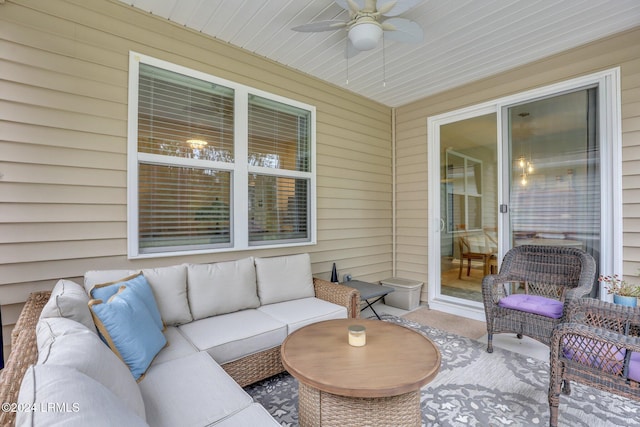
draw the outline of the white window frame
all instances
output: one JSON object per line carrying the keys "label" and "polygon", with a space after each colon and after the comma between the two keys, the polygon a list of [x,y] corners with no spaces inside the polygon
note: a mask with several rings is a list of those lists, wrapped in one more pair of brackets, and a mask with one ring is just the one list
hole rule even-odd
{"label": "white window frame", "polygon": [[[314,106],[267,92],[149,56],[130,51],[129,63],[128,116],[127,189],[127,207],[128,259],[134,259],[190,255],[197,254],[312,245],[317,244],[316,183],[316,110]],[[215,162],[214,167],[219,170],[231,171],[232,213],[230,220],[231,243],[226,247],[147,253],[141,253],[139,248],[138,187],[138,168],[139,162],[163,163],[157,155],[138,152],[138,115],[139,63],[143,63],[234,89],[234,163]],[[255,95],[305,110],[310,111],[310,159],[308,172],[252,166],[248,165],[248,101],[250,95]],[[282,177],[309,179],[308,199],[308,239],[291,241],[277,240],[273,244],[265,243],[253,244],[249,241],[248,178],[251,173],[265,174]],[[193,159],[184,159],[185,166],[192,166]],[[172,164],[180,164],[181,160],[177,157]]]}

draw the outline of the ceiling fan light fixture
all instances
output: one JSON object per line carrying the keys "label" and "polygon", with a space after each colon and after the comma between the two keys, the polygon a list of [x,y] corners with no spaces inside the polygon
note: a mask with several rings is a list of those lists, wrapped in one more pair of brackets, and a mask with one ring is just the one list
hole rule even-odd
{"label": "ceiling fan light fixture", "polygon": [[348,36],[351,42],[356,49],[363,51],[374,49],[377,45],[380,38],[382,36],[383,30],[378,23],[370,22],[364,22],[362,23],[357,23],[350,28],[348,32]]}

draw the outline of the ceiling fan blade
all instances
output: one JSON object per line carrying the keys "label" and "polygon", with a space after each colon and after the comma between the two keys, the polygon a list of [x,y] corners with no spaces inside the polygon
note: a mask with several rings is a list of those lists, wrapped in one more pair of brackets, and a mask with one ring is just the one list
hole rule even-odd
{"label": "ceiling fan blade", "polygon": [[331,31],[336,30],[342,28],[346,26],[346,22],[342,21],[332,20],[327,20],[323,21],[319,21],[306,24],[291,28],[292,30],[300,32],[314,32]]}
{"label": "ceiling fan blade", "polygon": [[[382,15],[387,16],[397,16],[411,9],[423,1],[421,0],[394,0],[381,5],[378,9]],[[393,3],[390,9],[389,8],[390,3]],[[387,10],[384,13],[383,10]]]}
{"label": "ceiling fan blade", "polygon": [[[336,2],[342,8],[355,14],[356,13],[360,10],[364,8],[365,0],[335,0],[335,4]],[[354,10],[353,10],[350,4],[352,1],[358,7]]]}
{"label": "ceiling fan blade", "polygon": [[384,37],[388,40],[411,43],[418,43],[424,40],[424,34],[420,25],[413,21],[402,18],[391,18],[386,20],[381,24],[384,31]]}
{"label": "ceiling fan blade", "polygon": [[377,13],[381,15],[385,15],[391,11],[396,5],[397,4],[397,0],[393,0],[388,2],[377,8]]}

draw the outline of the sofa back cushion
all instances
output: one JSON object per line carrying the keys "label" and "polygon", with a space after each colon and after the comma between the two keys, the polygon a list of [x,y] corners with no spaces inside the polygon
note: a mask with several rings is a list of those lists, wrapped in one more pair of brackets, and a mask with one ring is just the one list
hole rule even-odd
{"label": "sofa back cushion", "polygon": [[256,258],[255,260],[258,294],[262,305],[315,296],[311,266],[309,254],[300,254],[288,256],[265,258]]}
{"label": "sofa back cushion", "polygon": [[59,317],[71,319],[82,324],[95,334],[97,332],[90,312],[88,307],[89,295],[82,286],[72,281],[63,279],[58,281],[54,288],[48,301],[41,312],[40,318],[50,318]]}
{"label": "sofa back cushion", "polygon": [[245,309],[256,308],[261,304],[257,293],[255,268],[253,258],[249,257],[241,260],[208,264],[192,264],[187,267],[188,298],[192,316],[196,320],[217,315],[229,313]]}
{"label": "sofa back cushion", "polygon": [[38,359],[37,364],[51,366],[64,366],[75,369],[92,378],[107,388],[125,404],[128,408],[139,416],[145,419],[145,409],[143,400],[138,386],[126,365],[102,342],[95,332],[89,331],[84,325],[66,318],[46,318],[39,321],[36,327],[36,337],[38,352]]}
{"label": "sofa back cushion", "polygon": [[[193,321],[189,307],[187,296],[187,265],[177,265],[172,266],[149,269],[143,269],[142,272],[151,287],[164,324],[175,326]],[[89,292],[93,286],[104,283],[118,281],[139,272],[141,270],[105,270],[101,271],[89,271],[85,273],[85,289]]]}
{"label": "sofa back cushion", "polygon": [[24,410],[18,410],[16,416],[16,426],[28,426],[32,427],[49,426],[82,427],[88,426],[97,427],[125,426],[130,427],[144,427],[149,425],[138,414],[128,408],[126,404],[103,385],[94,379],[72,368],[56,365],[32,365],[27,370],[22,381],[18,398],[18,408],[31,408]]}

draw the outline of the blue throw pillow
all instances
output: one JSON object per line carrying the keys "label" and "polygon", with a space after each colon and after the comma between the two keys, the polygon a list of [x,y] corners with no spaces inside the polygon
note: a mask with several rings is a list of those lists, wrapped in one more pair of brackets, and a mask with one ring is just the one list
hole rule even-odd
{"label": "blue throw pillow", "polygon": [[167,343],[166,339],[155,323],[144,302],[133,289],[122,286],[119,291],[105,303],[101,300],[90,300],[89,305],[94,317],[94,321],[101,335],[112,350],[126,363],[135,379],[139,380],[146,371],[157,354]]}
{"label": "blue throw pillow", "polygon": [[143,300],[146,307],[161,332],[164,328],[163,322],[151,287],[141,271],[140,273],[122,279],[116,282],[95,285],[90,292],[91,298],[107,301],[118,292],[121,286],[124,286],[131,289]]}

